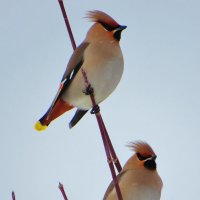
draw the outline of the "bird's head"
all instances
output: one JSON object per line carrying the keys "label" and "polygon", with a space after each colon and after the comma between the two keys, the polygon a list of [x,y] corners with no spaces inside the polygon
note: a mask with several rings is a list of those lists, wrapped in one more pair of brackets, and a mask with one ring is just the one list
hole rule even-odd
{"label": "bird's head", "polygon": [[96,10],[94,11],[89,11],[87,14],[86,19],[87,17],[90,21],[95,22],[94,24],[89,30],[86,37],[86,40],[90,42],[92,40],[99,40],[106,39],[113,40],[119,42],[121,38],[121,33],[125,28],[126,30],[126,26],[121,25],[117,23],[114,19],[107,14],[101,11]]}
{"label": "bird's head", "polygon": [[149,170],[156,170],[156,163],[155,161],[157,156],[156,155],[153,150],[150,146],[150,145],[145,142],[141,141],[136,141],[138,142],[132,142],[127,145],[130,148],[136,153],[130,158],[125,166],[125,167],[132,168],[145,168]]}

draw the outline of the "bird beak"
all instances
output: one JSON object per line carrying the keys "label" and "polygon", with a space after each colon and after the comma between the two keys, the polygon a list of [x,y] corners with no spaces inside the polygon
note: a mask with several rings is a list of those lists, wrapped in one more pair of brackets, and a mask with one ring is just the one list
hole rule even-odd
{"label": "bird beak", "polygon": [[156,160],[157,156],[155,155],[156,156],[152,156],[152,160]]}
{"label": "bird beak", "polygon": [[124,25],[120,25],[117,29],[117,30],[121,30],[121,31],[127,28],[128,27]]}
{"label": "bird beak", "polygon": [[157,157],[155,154],[154,156],[150,157],[145,160],[145,162],[148,160],[154,160],[155,161]]}

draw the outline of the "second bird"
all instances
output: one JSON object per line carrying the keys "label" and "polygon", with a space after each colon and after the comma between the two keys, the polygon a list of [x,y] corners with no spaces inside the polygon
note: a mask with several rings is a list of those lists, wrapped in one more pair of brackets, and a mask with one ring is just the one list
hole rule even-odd
{"label": "second bird", "polygon": [[67,111],[68,111],[75,107],[77,108],[75,115],[70,124],[72,128],[92,106],[91,100],[89,95],[85,95],[83,92],[86,88],[82,73],[80,69],[82,68],[86,73],[88,79],[94,91],[95,102],[98,104],[108,97],[114,90],[118,84],[122,76],[124,65],[123,57],[119,43],[121,37],[121,33],[126,27],[119,24],[107,14],[101,11],[89,11],[87,17],[94,23],[88,32],[84,41],[75,50],[70,59],[67,67],[62,79],[60,88],[52,104],[49,109],[45,114],[35,125],[35,129],[39,131],[43,130],[55,119]]}
{"label": "second bird", "polygon": [[[156,157],[157,157],[152,148],[145,142],[140,141],[138,142],[130,143],[129,148],[130,146],[135,153],[126,163],[122,170],[118,175],[117,178],[119,185],[122,194],[123,200],[160,200],[162,186],[163,184],[161,179],[157,172]],[[103,200],[118,200],[113,180],[107,190],[104,196]]]}

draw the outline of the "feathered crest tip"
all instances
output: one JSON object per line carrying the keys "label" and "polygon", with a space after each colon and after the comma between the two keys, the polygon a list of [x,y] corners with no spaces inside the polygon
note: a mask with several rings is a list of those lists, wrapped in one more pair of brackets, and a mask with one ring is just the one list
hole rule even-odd
{"label": "feathered crest tip", "polygon": [[153,150],[149,144],[143,141],[138,141],[134,142],[130,142],[127,146],[128,147],[135,152],[140,154],[144,156],[154,156],[155,154]]}
{"label": "feathered crest tip", "polygon": [[110,25],[114,27],[118,27],[119,25],[112,17],[105,13],[101,11],[97,10],[92,10],[94,11],[88,11],[86,15],[86,19],[87,17],[90,21],[95,22],[97,22],[106,24]]}

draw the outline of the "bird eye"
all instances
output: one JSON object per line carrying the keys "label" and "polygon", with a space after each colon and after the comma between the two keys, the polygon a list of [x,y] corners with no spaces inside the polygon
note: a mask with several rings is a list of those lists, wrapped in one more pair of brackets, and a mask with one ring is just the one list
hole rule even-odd
{"label": "bird eye", "polygon": [[140,161],[146,160],[147,159],[151,157],[152,156],[143,156],[139,153],[137,153],[137,156]]}

